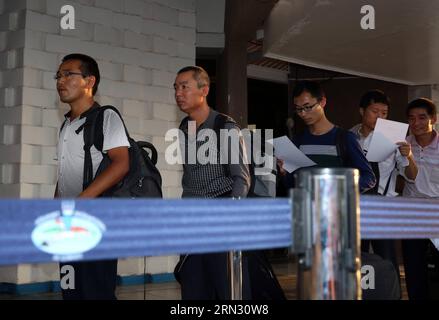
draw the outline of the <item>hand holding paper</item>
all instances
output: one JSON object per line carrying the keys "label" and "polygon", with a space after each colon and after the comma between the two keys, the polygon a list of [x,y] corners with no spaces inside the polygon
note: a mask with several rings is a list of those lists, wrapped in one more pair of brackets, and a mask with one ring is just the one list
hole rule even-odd
{"label": "hand holding paper", "polygon": [[281,136],[283,137],[276,138],[272,140],[274,148],[274,154],[278,159],[282,159],[284,163],[283,167],[286,171],[290,173],[302,167],[306,167],[316,165],[313,161],[309,159],[306,155],[295,146],[287,136]]}
{"label": "hand holding paper", "polygon": [[389,157],[395,150],[398,146],[397,143],[400,142],[405,141],[406,135],[408,128],[408,124],[403,123],[379,118],[376,124],[366,157],[368,161],[375,162],[379,162],[383,161]]}

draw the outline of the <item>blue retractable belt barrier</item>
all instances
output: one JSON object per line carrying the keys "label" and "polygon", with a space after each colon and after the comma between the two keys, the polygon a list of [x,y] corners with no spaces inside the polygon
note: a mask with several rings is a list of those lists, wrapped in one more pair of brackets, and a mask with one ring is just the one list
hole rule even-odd
{"label": "blue retractable belt barrier", "polygon": [[32,263],[53,261],[84,260],[171,254],[217,252],[235,250],[287,247],[291,244],[291,203],[289,199],[247,200],[218,199],[214,200],[122,200],[101,199],[97,200],[74,200],[74,216],[65,215],[61,216],[61,200],[0,200],[0,264]]}
{"label": "blue retractable belt barrier", "polygon": [[423,238],[439,238],[439,199],[427,199],[394,197],[368,196],[361,196],[360,204],[361,216],[361,237],[367,239],[400,239]]}
{"label": "blue retractable belt barrier", "polygon": [[[107,199],[85,200],[74,200],[74,216],[67,215],[68,200],[0,200],[0,265],[76,260],[87,260],[189,253],[199,253],[289,247],[292,242],[292,204],[290,199],[253,199],[238,200],[224,199],[204,200],[200,199],[186,200],[117,200]],[[365,239],[380,239],[439,238],[439,200],[395,197],[361,196],[360,206],[361,214],[361,237]]]}

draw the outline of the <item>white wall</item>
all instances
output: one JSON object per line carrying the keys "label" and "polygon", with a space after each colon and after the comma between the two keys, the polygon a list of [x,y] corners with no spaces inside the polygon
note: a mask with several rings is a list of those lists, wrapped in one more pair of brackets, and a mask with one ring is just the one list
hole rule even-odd
{"label": "white wall", "polygon": [[[195,0],[73,0],[67,2],[76,9],[76,30],[61,30],[60,25],[60,8],[68,3],[64,0],[0,0],[0,197],[33,198],[52,198],[56,182],[57,163],[55,157],[58,130],[68,106],[59,103],[53,76],[62,57],[68,53],[79,52],[93,56],[98,62],[102,77],[97,99],[101,104],[113,104],[121,111],[133,138],[152,141],[159,151],[159,168],[163,176],[164,197],[181,197],[181,168],[168,166],[164,161],[165,142],[164,135],[167,130],[177,126],[182,116],[175,105],[172,89],[176,71],[182,67],[195,64]],[[0,282],[26,283],[53,280],[57,278],[57,267],[53,265],[33,266],[24,265],[0,269]],[[160,273],[172,271],[177,257],[147,258],[147,272]],[[119,273],[123,275],[143,273],[143,259],[130,259],[119,262]]]}
{"label": "white wall", "polygon": [[225,0],[196,0],[196,28],[197,32],[196,37],[197,47],[208,48],[224,48],[225,42],[224,26],[225,14]]}

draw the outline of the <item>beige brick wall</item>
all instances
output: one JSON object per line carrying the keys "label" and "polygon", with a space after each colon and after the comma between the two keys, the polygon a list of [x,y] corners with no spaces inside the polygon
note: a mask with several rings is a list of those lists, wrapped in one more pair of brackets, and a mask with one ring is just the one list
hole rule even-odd
{"label": "beige brick wall", "polygon": [[[93,56],[99,63],[102,78],[97,97],[102,104],[114,104],[121,110],[131,135],[136,139],[147,139],[156,144],[159,152],[159,166],[163,176],[164,196],[168,198],[180,197],[181,168],[167,165],[164,161],[165,142],[164,137],[166,130],[177,126],[182,116],[175,106],[173,95],[173,82],[176,71],[183,66],[195,63],[195,0],[71,0],[68,4],[75,8],[75,30],[62,30],[60,26],[60,8],[68,3],[63,0],[0,0],[0,197],[31,198],[52,198],[56,183],[57,163],[55,159],[58,130],[68,106],[59,103],[53,76],[62,57],[67,53],[80,52]],[[24,283],[57,280],[56,264],[44,265],[21,265],[17,267],[0,268],[0,282]],[[147,257],[147,271],[156,273],[172,272],[177,257]],[[119,273],[123,275],[143,273],[143,259],[127,259],[119,263]]]}

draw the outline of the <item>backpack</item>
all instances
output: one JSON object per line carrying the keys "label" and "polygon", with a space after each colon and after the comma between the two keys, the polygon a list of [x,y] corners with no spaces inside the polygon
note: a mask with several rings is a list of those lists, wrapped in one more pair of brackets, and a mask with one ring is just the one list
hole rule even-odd
{"label": "backpack", "polygon": [[[248,131],[250,132],[250,139],[246,142],[249,142],[248,148],[250,148],[248,152],[250,152],[250,160],[251,160],[249,165],[252,182],[251,187],[249,191],[248,197],[276,197],[277,179],[277,169],[276,158],[272,155],[267,154],[263,149],[263,141],[261,141],[262,145],[262,148],[254,144],[254,135],[252,131]],[[261,158],[265,157],[267,161],[265,164],[255,160],[255,156],[257,158]],[[256,154],[253,152],[256,151]]]}
{"label": "backpack", "polygon": [[[391,261],[383,259],[379,255],[365,252],[361,252],[361,263],[362,267],[369,266],[373,268],[373,276],[370,280],[373,282],[373,286],[366,288],[362,288],[362,300],[401,300],[401,289],[398,274],[394,266]],[[366,274],[363,276],[367,276],[367,269],[365,269]],[[368,278],[363,281],[367,283]]]}
{"label": "backpack", "polygon": [[265,250],[253,250],[249,251],[244,251],[243,254],[247,261],[249,281],[250,281],[251,295],[252,300],[278,300],[280,301],[287,300],[284,292],[265,253]]}
{"label": "backpack", "polygon": [[[253,132],[249,130],[250,134],[249,145],[245,146],[250,150],[250,160],[249,169],[251,181],[247,197],[276,197],[276,179],[277,173],[276,162],[274,158],[271,159],[269,168],[265,168],[263,164],[256,164],[253,152],[252,152],[254,145]],[[220,149],[220,130],[225,128],[226,123],[231,123],[236,125],[236,122],[230,117],[224,114],[220,113],[215,117],[214,130],[218,139],[217,143],[218,153]],[[267,156],[263,149],[258,149],[261,157]],[[225,171],[230,176],[228,165],[224,165]]]}
{"label": "backpack", "polygon": [[[113,197],[130,198],[145,197],[162,198],[162,179],[159,171],[156,167],[158,157],[156,148],[151,143],[144,141],[135,141],[129,135],[122,117],[117,109],[112,106],[104,106],[100,107],[95,106],[87,113],[85,123],[76,130],[77,135],[84,129],[84,166],[83,189],[87,188],[97,176],[105,170],[110,165],[111,161],[107,154],[102,153],[103,158],[97,170],[95,177],[93,177],[93,168],[90,150],[93,144],[96,149],[102,152],[103,144],[103,118],[105,110],[110,109],[116,112],[122,121],[130,146],[129,150],[130,166],[129,172],[126,175],[119,183],[101,194],[101,197]],[[150,155],[147,150],[151,153]]]}

